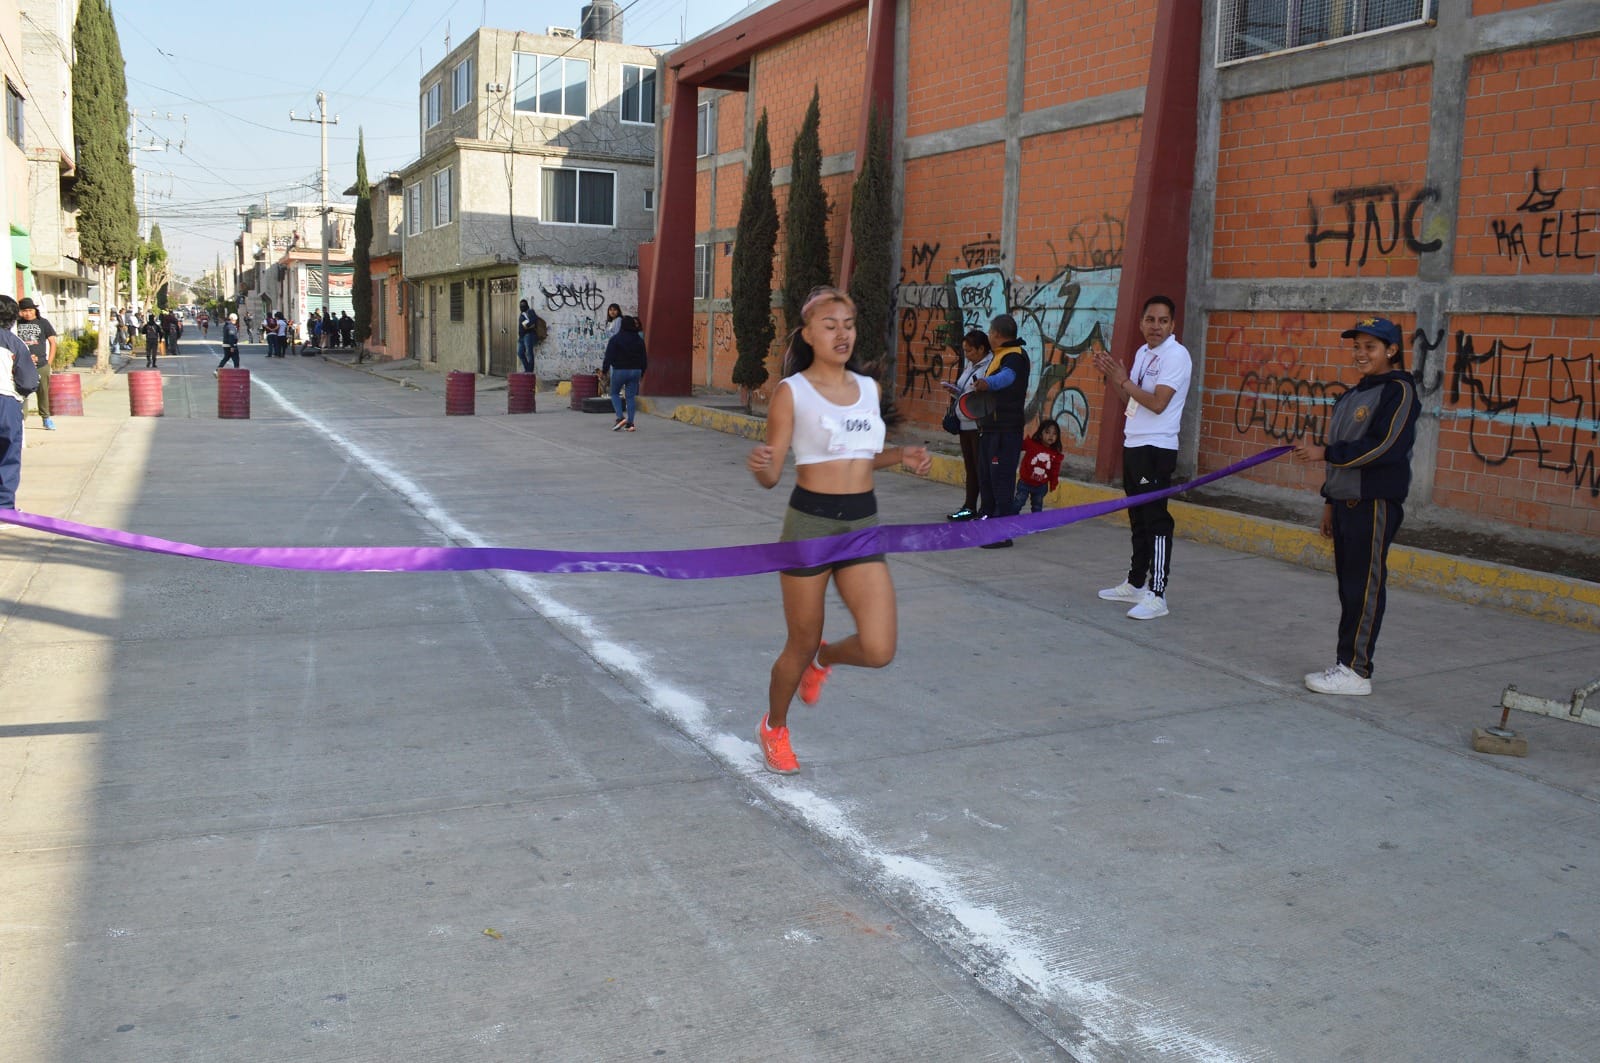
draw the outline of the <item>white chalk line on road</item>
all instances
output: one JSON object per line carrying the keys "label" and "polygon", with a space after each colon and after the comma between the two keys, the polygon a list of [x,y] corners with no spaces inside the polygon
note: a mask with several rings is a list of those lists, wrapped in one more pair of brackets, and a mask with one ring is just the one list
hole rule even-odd
{"label": "white chalk line on road", "polygon": [[[496,575],[530,602],[548,621],[560,627],[605,669],[630,680],[646,704],[723,766],[737,773],[817,834],[848,849],[863,865],[875,869],[887,888],[911,891],[923,911],[941,914],[953,925],[931,935],[989,990],[1025,1014],[1042,1015],[1029,998],[1040,998],[1081,1025],[1082,1035],[1067,1039],[1057,1030],[1050,1035],[1085,1063],[1104,1050],[1119,1057],[1129,1050],[1211,1063],[1243,1063],[1265,1057],[1255,1052],[1241,1053],[1184,1028],[1154,1004],[1129,997],[1100,980],[1076,975],[1069,966],[1045,958],[1056,949],[1016,925],[993,907],[978,902],[957,875],[930,861],[884,849],[858,828],[840,803],[804,785],[764,771],[756,744],[715,727],[705,700],[659,679],[646,652],[612,638],[592,617],[562,602],[542,580],[523,573],[501,572]],[[461,523],[410,477],[258,378],[251,382],[289,414],[307,424],[414,508],[424,521],[458,544],[479,547],[495,545]]]}

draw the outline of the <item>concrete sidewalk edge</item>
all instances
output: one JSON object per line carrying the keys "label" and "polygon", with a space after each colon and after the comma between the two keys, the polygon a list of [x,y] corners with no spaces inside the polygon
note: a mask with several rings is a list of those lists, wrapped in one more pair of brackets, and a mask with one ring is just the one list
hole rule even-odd
{"label": "concrete sidewalk edge", "polygon": [[[1585,581],[1396,545],[1389,554],[1390,579],[1395,586],[1434,592],[1458,600],[1593,631],[1600,631],[1600,586]],[[1170,503],[1181,538],[1330,572],[1333,568],[1331,547],[1315,530],[1273,519],[1176,501]],[[753,416],[681,403],[670,414],[673,420],[758,441],[765,438],[765,420]],[[1049,497],[1056,508],[1123,497],[1119,489],[1065,480]],[[964,470],[958,458],[935,454],[930,480],[959,486],[964,483]],[[1100,519],[1121,520],[1121,513]]]}

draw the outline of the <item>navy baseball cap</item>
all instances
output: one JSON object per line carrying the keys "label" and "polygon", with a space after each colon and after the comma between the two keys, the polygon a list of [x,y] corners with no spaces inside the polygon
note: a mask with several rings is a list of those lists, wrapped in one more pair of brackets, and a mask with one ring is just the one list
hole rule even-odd
{"label": "navy baseball cap", "polygon": [[1401,342],[1400,329],[1391,321],[1383,317],[1367,316],[1359,319],[1355,325],[1341,334],[1343,339],[1351,339],[1363,334],[1372,336],[1389,345],[1399,346]]}

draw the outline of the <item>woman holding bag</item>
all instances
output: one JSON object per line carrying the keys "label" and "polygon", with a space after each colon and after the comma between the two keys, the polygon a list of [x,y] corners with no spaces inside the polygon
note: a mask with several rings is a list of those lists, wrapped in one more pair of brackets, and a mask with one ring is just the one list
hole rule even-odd
{"label": "woman holding bag", "polygon": [[974,379],[993,355],[987,335],[979,330],[971,330],[963,338],[962,347],[966,362],[956,382],[941,381],[941,385],[951,394],[951,407],[946,416],[946,430],[952,417],[956,421],[965,474],[965,495],[962,507],[946,517],[951,521],[964,521],[976,518],[980,489],[979,434],[977,423],[961,416],[955,400],[974,390]]}

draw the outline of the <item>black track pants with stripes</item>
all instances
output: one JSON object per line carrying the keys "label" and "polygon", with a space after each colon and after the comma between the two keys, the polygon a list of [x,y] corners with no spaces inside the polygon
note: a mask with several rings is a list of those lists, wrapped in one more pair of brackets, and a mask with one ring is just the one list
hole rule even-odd
{"label": "black track pants with stripes", "polygon": [[[1144,586],[1148,573],[1150,590],[1164,598],[1170,569],[1174,522],[1168,510],[1166,499],[1131,507],[1128,511],[1132,535],[1132,554],[1128,582],[1135,587]],[[1152,446],[1124,447],[1123,454],[1123,477],[1125,493],[1130,496],[1157,491],[1170,486],[1177,462],[1177,451]]]}
{"label": "black track pants with stripes", "polygon": [[1333,545],[1341,611],[1338,634],[1337,660],[1363,677],[1371,677],[1375,648],[1386,606],[1387,552],[1403,520],[1403,505],[1397,500],[1333,501]]}

